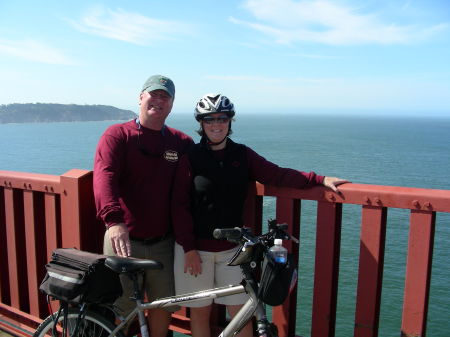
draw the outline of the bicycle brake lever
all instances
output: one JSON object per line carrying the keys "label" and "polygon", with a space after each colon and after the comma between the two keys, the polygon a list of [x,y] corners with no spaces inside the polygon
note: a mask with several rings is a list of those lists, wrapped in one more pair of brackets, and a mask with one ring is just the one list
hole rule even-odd
{"label": "bicycle brake lever", "polygon": [[256,243],[250,242],[252,241],[249,241],[245,242],[243,246],[242,251],[246,251],[246,248],[254,245]]}
{"label": "bicycle brake lever", "polygon": [[289,234],[288,234],[290,239],[294,242],[298,244],[299,244],[299,240],[293,236]]}

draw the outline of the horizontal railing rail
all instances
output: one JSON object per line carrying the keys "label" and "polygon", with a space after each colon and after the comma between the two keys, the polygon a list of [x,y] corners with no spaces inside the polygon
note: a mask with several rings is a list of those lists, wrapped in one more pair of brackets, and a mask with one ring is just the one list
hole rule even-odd
{"label": "horizontal railing rail", "polygon": [[[387,213],[389,208],[407,209],[410,213],[409,236],[405,277],[401,330],[402,336],[425,336],[427,318],[436,213],[441,212],[450,213],[450,191],[401,187],[355,184],[345,184],[340,187],[342,194],[337,194],[323,187],[317,187],[305,190],[267,186],[258,183],[250,185],[244,221],[257,233],[261,232],[263,213],[263,198],[275,197],[275,215],[278,221],[288,223],[290,233],[296,237],[300,236],[301,200],[311,200],[317,204],[316,227],[316,238],[311,328],[311,337],[335,336],[336,315],[343,206],[347,204],[359,205],[361,209],[359,260],[354,323],[354,337],[378,336],[382,284],[386,235]],[[7,243],[0,246],[0,328],[19,336],[29,336],[48,313],[45,299],[37,288],[45,273],[44,266],[52,251],[58,247],[74,247],[100,253],[104,227],[96,220],[92,186],[92,171],[72,170],[60,176],[4,171],[0,171],[0,241]],[[297,299],[297,289],[295,288],[283,305],[273,308],[273,318],[280,330],[280,337],[295,335]],[[173,330],[185,333],[189,332],[188,310],[182,310],[173,315]],[[225,323],[224,308],[216,307],[214,312],[215,332]],[[286,242],[286,247],[298,258],[299,246]]]}

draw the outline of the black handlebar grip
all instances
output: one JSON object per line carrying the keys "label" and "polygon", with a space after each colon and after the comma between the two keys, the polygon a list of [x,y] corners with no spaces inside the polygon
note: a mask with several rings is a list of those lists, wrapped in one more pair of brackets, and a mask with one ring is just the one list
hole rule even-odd
{"label": "black handlebar grip", "polygon": [[278,225],[279,229],[283,230],[287,230],[288,228],[288,224],[286,223],[282,223],[284,224],[280,224]]}
{"label": "black handlebar grip", "polygon": [[239,239],[242,235],[241,228],[236,227],[234,228],[214,229],[213,234],[214,238],[219,239],[230,239],[234,240]]}

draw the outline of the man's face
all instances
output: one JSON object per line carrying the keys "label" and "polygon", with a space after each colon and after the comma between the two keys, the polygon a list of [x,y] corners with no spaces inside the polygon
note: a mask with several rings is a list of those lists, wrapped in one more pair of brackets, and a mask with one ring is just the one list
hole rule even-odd
{"label": "man's face", "polygon": [[173,104],[173,99],[166,91],[162,90],[153,90],[155,91],[147,92],[145,91],[141,93],[140,98],[140,112],[146,116],[160,119],[161,118],[165,119],[171,111]]}

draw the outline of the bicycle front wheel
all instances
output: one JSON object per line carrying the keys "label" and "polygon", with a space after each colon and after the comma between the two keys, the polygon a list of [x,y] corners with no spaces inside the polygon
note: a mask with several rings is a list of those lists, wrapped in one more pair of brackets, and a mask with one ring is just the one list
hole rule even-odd
{"label": "bicycle front wheel", "polygon": [[[87,311],[83,319],[80,321],[76,336],[74,335],[76,327],[76,323],[79,315],[79,310],[75,308],[68,309],[66,329],[67,337],[107,337],[114,330],[115,326],[104,317],[94,312]],[[63,337],[62,333],[63,329],[64,313],[61,314],[54,330],[54,320],[56,317],[56,313],[47,317],[39,326],[33,336],[34,337],[39,337],[52,336]],[[117,337],[124,337],[123,333],[120,331],[114,335]]]}

